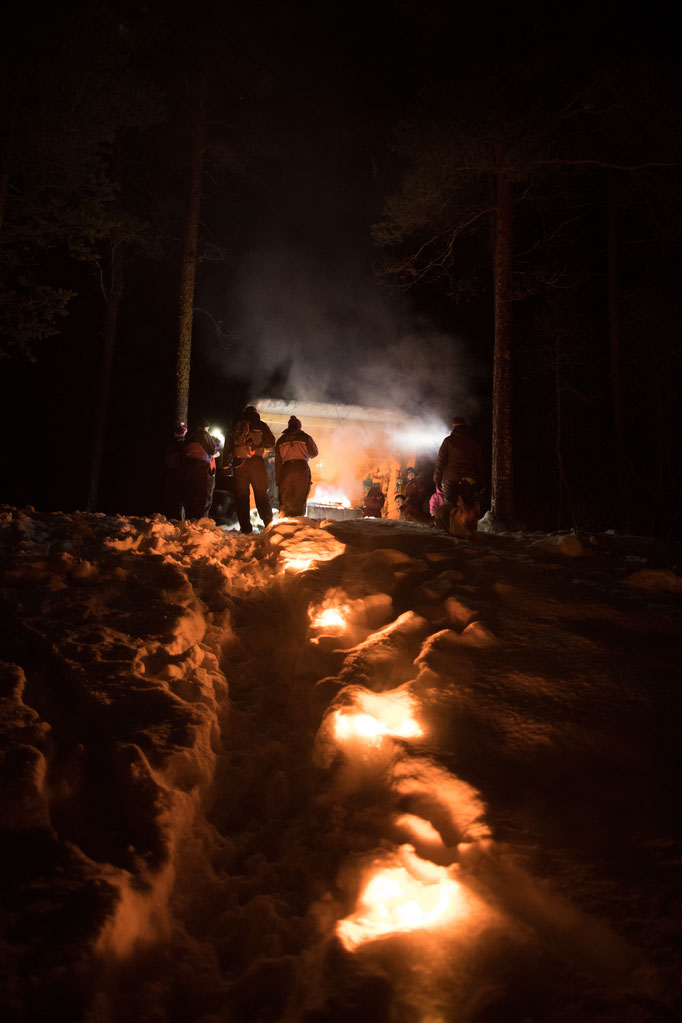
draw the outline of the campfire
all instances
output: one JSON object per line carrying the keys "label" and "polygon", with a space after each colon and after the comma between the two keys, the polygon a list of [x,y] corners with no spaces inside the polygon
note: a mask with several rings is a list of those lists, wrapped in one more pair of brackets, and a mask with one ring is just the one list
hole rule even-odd
{"label": "campfire", "polygon": [[[307,503],[306,514],[308,518],[343,520],[362,516],[362,507],[369,480],[380,485],[385,495],[384,516],[398,518],[398,506],[394,496],[399,488],[402,468],[415,463],[416,451],[432,442],[423,420],[408,416],[401,409],[386,409],[308,401],[290,401],[262,397],[252,401],[278,438],[293,414],[302,421],[302,428],[312,436],[319,448],[320,456],[310,463],[312,489]],[[439,428],[440,439],[448,431],[444,428]]]}
{"label": "campfire", "polygon": [[341,490],[336,488],[318,484],[310,498],[311,503],[317,505],[324,505],[332,507],[345,508],[351,508],[351,501]]}

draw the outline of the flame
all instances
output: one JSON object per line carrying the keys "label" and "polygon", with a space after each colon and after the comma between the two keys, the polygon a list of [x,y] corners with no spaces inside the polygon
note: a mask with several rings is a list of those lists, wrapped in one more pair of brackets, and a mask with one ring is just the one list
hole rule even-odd
{"label": "flame", "polygon": [[311,498],[309,499],[311,503],[325,505],[339,505],[345,508],[351,508],[351,501],[340,489],[333,487],[318,484]]}
{"label": "flame", "polygon": [[356,913],[337,923],[337,933],[346,950],[352,951],[359,945],[385,935],[422,929],[450,921],[462,910],[464,899],[461,888],[445,867],[439,867],[418,857],[411,846],[402,846],[399,854],[403,865],[381,868],[370,878],[359,898]]}
{"label": "flame", "polygon": [[415,701],[410,694],[403,692],[392,692],[381,694],[376,694],[369,692],[360,692],[356,698],[356,710],[335,710],[333,716],[333,734],[339,742],[361,740],[375,746],[380,745],[385,736],[404,739],[418,738],[424,735],[424,730],[413,715]]}

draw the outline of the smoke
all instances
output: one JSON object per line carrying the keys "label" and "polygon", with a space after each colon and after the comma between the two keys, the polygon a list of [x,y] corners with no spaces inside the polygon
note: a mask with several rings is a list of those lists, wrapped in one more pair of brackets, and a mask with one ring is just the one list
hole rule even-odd
{"label": "smoke", "polygon": [[[414,312],[408,294],[391,295],[373,279],[363,260],[355,267],[333,258],[317,260],[287,246],[252,250],[227,300],[225,319],[234,324],[237,342],[220,368],[225,374],[250,380],[254,394],[304,401],[328,401],[404,410],[405,414],[435,419],[442,438],[442,421],[448,424],[453,413],[471,416],[476,412],[475,386],[478,369],[466,353],[461,339],[438,330],[427,318]],[[216,351],[211,358],[221,359]]]}

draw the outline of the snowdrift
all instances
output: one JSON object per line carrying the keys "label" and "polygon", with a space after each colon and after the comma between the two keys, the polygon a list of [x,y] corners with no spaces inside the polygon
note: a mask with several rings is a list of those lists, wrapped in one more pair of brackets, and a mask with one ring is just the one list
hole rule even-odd
{"label": "snowdrift", "polygon": [[505,1020],[510,1018],[652,1020],[679,1008],[678,826],[674,809],[680,631],[679,577],[584,541],[484,534],[465,542],[411,523],[280,521],[262,534],[244,538],[203,520],[196,524],[3,508],[0,517],[4,639],[0,667],[3,1003],[9,1020],[305,1020]]}

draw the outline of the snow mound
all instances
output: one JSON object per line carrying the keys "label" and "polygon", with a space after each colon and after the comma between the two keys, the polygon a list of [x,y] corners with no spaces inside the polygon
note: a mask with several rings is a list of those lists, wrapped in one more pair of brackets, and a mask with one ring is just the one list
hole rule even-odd
{"label": "snow mound", "polygon": [[580,539],[570,534],[559,534],[546,537],[533,543],[532,548],[552,554],[558,554],[568,558],[581,558],[586,556],[587,551]]}
{"label": "snow mound", "polygon": [[393,688],[412,677],[414,661],[421,647],[422,641],[429,630],[428,622],[413,611],[407,611],[385,627],[372,634],[363,642],[345,652],[343,664],[336,676],[322,680],[326,682],[333,681],[343,684],[361,684],[376,691]]}
{"label": "snow mound", "polygon": [[286,569],[301,571],[317,563],[332,560],[344,552],[346,546],[324,529],[302,523],[294,519],[274,520],[262,536],[268,549],[277,554],[278,562]]}
{"label": "snow mound", "polygon": [[[479,534],[468,544],[409,523],[357,520],[328,525],[286,519],[251,537],[199,523],[0,508],[0,610],[5,630],[0,677],[0,1000],[11,1023],[111,1021],[324,1020],[583,1019],[651,1021],[675,1016],[680,976],[678,773],[680,602],[650,600],[648,594],[679,594],[677,575],[639,572],[609,548],[586,557],[559,549],[575,538]],[[433,917],[444,896],[448,912]]]}
{"label": "snow mound", "polygon": [[682,594],[682,578],[671,570],[661,569],[643,569],[635,572],[621,581],[624,585],[633,589],[651,594]]}
{"label": "snow mound", "polygon": [[[98,515],[50,515],[5,509],[0,516],[0,552],[4,569],[0,597],[7,637],[0,679],[0,729],[4,752],[0,764],[0,821],[14,836],[3,852],[9,859],[29,857],[34,870],[15,883],[15,905],[32,901],[37,876],[45,889],[40,904],[53,921],[52,927],[35,926],[20,953],[37,964],[50,959],[55,931],[63,930],[60,956],[78,963],[84,985],[59,995],[73,1004],[63,1018],[79,1018],[78,1003],[95,971],[108,956],[126,957],[136,943],[156,940],[167,929],[168,897],[173,884],[177,848],[192,827],[214,777],[219,712],[228,688],[219,663],[220,647],[230,621],[223,616],[223,629],[212,623],[206,580],[233,576],[240,581],[238,548],[210,523],[172,524],[162,518],[128,519]],[[55,989],[47,971],[40,981],[48,984],[50,1001]],[[36,1006],[42,1005],[39,983],[35,991]],[[81,907],[75,920],[67,920],[76,905]]]}

